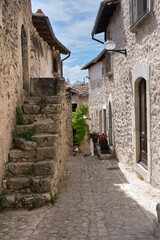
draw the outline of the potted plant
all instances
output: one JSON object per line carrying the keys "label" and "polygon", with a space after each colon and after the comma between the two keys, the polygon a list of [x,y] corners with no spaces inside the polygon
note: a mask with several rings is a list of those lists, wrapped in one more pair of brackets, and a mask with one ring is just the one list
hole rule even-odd
{"label": "potted plant", "polygon": [[108,151],[109,149],[108,140],[107,139],[107,135],[103,133],[101,135],[100,134],[98,138],[99,140],[100,150],[103,151]]}
{"label": "potted plant", "polygon": [[93,142],[97,142],[99,136],[99,132],[97,132],[93,131],[95,132],[90,132],[89,135]]}

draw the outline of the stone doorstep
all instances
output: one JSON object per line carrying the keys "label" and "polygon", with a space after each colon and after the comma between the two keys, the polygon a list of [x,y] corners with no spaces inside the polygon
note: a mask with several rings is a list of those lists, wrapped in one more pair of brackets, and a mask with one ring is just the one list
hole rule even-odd
{"label": "stone doorstep", "polygon": [[41,162],[28,162],[8,163],[7,167],[8,169],[8,173],[14,176],[31,175],[37,176],[38,175],[44,176],[53,175],[55,170],[55,166],[54,161],[43,161]]}
{"label": "stone doorstep", "polygon": [[59,137],[58,134],[45,134],[41,133],[43,134],[37,134],[32,137],[32,139],[37,145],[37,147],[41,147],[54,146],[56,145],[58,138]]}
{"label": "stone doorstep", "polygon": [[39,207],[43,205],[48,204],[51,202],[51,194],[49,193],[41,193],[37,194],[31,193],[33,194],[27,194],[21,195],[23,194],[7,195],[6,197],[6,201],[4,205],[4,207],[13,208],[13,207],[16,208],[22,207],[26,208]]}
{"label": "stone doorstep", "polygon": [[106,153],[108,154],[102,153],[101,154],[100,146],[98,145],[96,145],[97,150],[97,154],[100,160],[110,160],[114,158],[114,156],[113,151],[111,147],[109,147],[109,151],[112,152],[110,154]]}
{"label": "stone doorstep", "polygon": [[3,180],[3,186],[5,191],[9,194],[14,191],[19,191],[22,193],[38,192],[42,193],[44,192],[48,192],[52,191],[53,187],[54,181],[53,177],[47,177],[37,176],[35,177],[12,177],[5,180]]}

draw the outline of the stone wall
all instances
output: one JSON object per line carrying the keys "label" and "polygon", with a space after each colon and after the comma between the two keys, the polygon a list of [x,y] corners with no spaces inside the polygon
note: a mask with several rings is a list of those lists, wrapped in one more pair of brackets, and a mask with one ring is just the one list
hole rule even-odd
{"label": "stone wall", "polygon": [[107,89],[106,80],[103,75],[104,67],[104,63],[101,61],[96,64],[89,69],[89,112],[91,120],[90,127],[90,131],[102,132],[103,131],[102,127],[103,115],[102,117],[103,108],[105,108],[107,104]]}
{"label": "stone wall", "polygon": [[29,32],[29,28],[31,23],[31,8],[30,1],[26,0],[22,1],[1,1],[1,9],[0,14],[2,20],[0,24],[0,103],[1,107],[0,112],[0,146],[1,144],[0,153],[0,184],[1,186],[1,181],[4,175],[4,165],[8,158],[9,149],[11,145],[12,139],[12,133],[13,127],[15,123],[15,114],[16,106],[21,94],[22,90],[22,86],[21,55],[20,35],[21,23],[25,24],[27,33]]}
{"label": "stone wall", "polygon": [[[160,132],[160,84],[159,80],[160,72],[160,54],[159,56],[160,46],[159,36],[160,34],[160,9],[158,6],[158,0],[152,1],[153,5],[153,13],[149,15],[141,25],[136,33],[132,33],[130,30],[130,10],[128,1],[122,0],[111,19],[109,26],[111,37],[116,44],[117,44],[116,49],[127,49],[127,56],[116,53],[112,53],[113,76],[109,77],[106,76],[106,103],[111,102],[112,110],[113,132],[114,145],[116,154],[119,161],[125,162],[133,167],[136,171],[142,175],[145,180],[152,182],[153,185],[159,185],[160,181],[160,177],[159,173],[160,169],[160,163],[159,159],[160,153],[160,140],[159,136]],[[147,87],[147,137],[148,141],[147,145],[148,149],[148,171],[138,164],[139,159],[137,147],[138,141],[136,137],[137,131],[136,126],[138,119],[137,115],[138,103],[136,99],[138,79],[145,76]],[[91,118],[94,105],[100,95],[98,90],[96,95],[92,98],[93,90],[92,90],[90,98],[92,105],[90,110]],[[139,69],[138,75],[134,70]],[[100,111],[100,104],[96,111]],[[108,103],[107,105],[106,111],[108,114]],[[95,125],[95,131],[99,128]],[[137,79],[133,79],[136,74]],[[96,120],[92,120],[97,122],[98,116]],[[140,68],[139,66],[145,66]]]}
{"label": "stone wall", "polygon": [[73,154],[73,134],[72,117],[72,96],[70,92],[68,91],[66,91],[65,94],[65,112],[66,116],[65,127],[64,129],[66,129],[66,142],[65,144],[66,148],[65,153],[66,151],[66,156],[72,156]]}
{"label": "stone wall", "polygon": [[[58,51],[51,50],[47,43],[43,41],[43,39],[39,37],[38,33],[32,23],[32,17],[31,4],[30,0],[14,0],[10,1],[6,0],[1,0],[0,3],[0,107],[0,147],[0,190],[1,188],[1,181],[4,175],[5,162],[8,161],[8,154],[12,141],[12,132],[14,128],[16,107],[17,106],[22,104],[22,97],[24,90],[30,91],[30,78],[42,77],[46,78],[51,77],[59,77],[61,73],[60,60],[60,55]],[[52,59],[54,55],[58,61],[58,72],[54,74]],[[23,36],[23,45],[21,42],[22,34]],[[23,61],[22,58],[22,51],[23,53]],[[21,33],[23,28],[23,34]]]}

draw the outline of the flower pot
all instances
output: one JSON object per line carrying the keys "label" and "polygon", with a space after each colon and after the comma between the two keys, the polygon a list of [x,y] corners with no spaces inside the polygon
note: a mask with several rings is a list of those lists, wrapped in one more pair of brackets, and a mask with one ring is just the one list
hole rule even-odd
{"label": "flower pot", "polygon": [[102,139],[104,140],[99,140],[100,150],[103,151],[109,150],[109,147],[107,139]]}

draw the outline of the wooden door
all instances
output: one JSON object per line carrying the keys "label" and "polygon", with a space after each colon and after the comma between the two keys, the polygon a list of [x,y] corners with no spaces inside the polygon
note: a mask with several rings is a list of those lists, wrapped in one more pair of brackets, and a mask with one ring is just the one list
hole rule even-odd
{"label": "wooden door", "polygon": [[104,131],[103,131],[106,135],[106,109],[103,109],[103,125]]}
{"label": "wooden door", "polygon": [[109,102],[109,145],[112,145],[112,115],[111,102]]}
{"label": "wooden door", "polygon": [[146,168],[147,166],[147,114],[146,97],[146,83],[145,79],[141,79],[141,80],[139,84],[139,98],[140,114],[139,112],[140,118],[140,151],[140,161]]}

